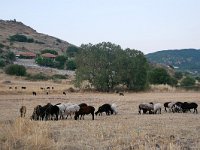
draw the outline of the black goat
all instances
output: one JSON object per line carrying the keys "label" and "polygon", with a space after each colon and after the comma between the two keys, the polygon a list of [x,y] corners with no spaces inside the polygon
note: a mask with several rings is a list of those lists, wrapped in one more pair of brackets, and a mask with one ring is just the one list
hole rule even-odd
{"label": "black goat", "polygon": [[193,102],[192,103],[184,102],[181,107],[183,112],[186,112],[191,110],[189,109],[194,109],[194,113],[193,111],[194,114],[195,112],[198,113],[197,108],[198,106],[199,105]]}
{"label": "black goat", "polygon": [[79,115],[83,116],[79,119],[83,118],[84,121],[84,115],[92,114],[92,120],[94,120],[94,116],[95,108],[92,106],[85,106],[83,107],[82,107],[78,110],[80,111],[75,112],[74,120],[75,119],[76,121],[79,117]]}
{"label": "black goat", "polygon": [[102,115],[103,112],[105,112],[107,116],[108,115],[113,114],[113,109],[112,109],[110,104],[103,104],[103,105],[99,107],[97,112],[95,112],[95,115],[99,115],[97,114]]}

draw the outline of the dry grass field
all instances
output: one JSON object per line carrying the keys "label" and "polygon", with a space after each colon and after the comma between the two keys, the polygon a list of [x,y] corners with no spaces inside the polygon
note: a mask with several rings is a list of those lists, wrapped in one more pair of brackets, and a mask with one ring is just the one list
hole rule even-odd
{"label": "dry grass field", "polygon": [[[200,104],[200,92],[158,92],[136,93],[125,93],[124,97],[114,93],[110,94],[106,93],[85,93],[83,92],[62,94],[63,90],[67,89],[71,86],[63,83],[43,82],[33,82],[23,81],[17,78],[15,81],[13,78],[11,83],[7,84],[2,80],[0,84],[0,149],[4,150],[11,149],[28,149],[35,150],[44,149],[61,150],[88,150],[92,149],[97,150],[131,150],[135,149],[142,150],[179,150],[200,149],[200,115],[191,113],[167,113],[162,110],[162,114],[150,115],[138,115],[138,105],[143,102],[158,102],[163,103],[169,101],[193,101]],[[84,102],[95,107],[97,111],[99,106],[105,103],[117,103],[118,114],[116,115],[106,116],[104,113],[103,116],[96,116],[94,121],[90,115],[85,116],[85,120],[77,120],[72,119],[55,121],[33,121],[29,119],[35,106],[39,104],[44,105],[49,102],[55,104],[61,102],[70,102],[78,104]],[[55,87],[55,91],[50,91],[49,95],[39,91],[42,85]],[[27,106],[27,112],[25,120],[19,117],[19,110],[22,105]],[[23,91],[21,90],[17,91],[7,89],[10,86],[19,86],[26,85],[27,89]],[[34,89],[37,89],[37,96],[33,96],[30,92]]]}

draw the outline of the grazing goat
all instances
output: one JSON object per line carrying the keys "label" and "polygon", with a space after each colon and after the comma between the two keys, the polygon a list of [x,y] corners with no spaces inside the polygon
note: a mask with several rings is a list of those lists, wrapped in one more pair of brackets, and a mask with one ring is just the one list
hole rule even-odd
{"label": "grazing goat", "polygon": [[173,112],[173,107],[175,104],[175,102],[170,102],[168,105],[169,111]]}
{"label": "grazing goat", "polygon": [[65,104],[57,103],[59,104],[55,104],[59,107],[59,111],[60,119],[64,119],[65,107],[66,109]]}
{"label": "grazing goat", "polygon": [[116,109],[117,106],[114,102],[111,106],[111,110],[112,109],[114,114],[116,115],[117,113],[117,107]]}
{"label": "grazing goat", "polygon": [[86,107],[82,107],[78,110],[80,111],[75,112],[74,120],[75,119],[76,121],[79,117],[80,114],[81,116],[80,120],[82,117],[84,121],[84,115],[92,114],[92,120],[94,120],[94,116],[95,108],[92,106],[84,106]]}
{"label": "grazing goat", "polygon": [[36,92],[32,92],[33,95],[36,96]]}
{"label": "grazing goat", "polygon": [[41,110],[42,106],[41,105],[37,105],[34,109],[33,113],[31,117],[31,119],[35,120],[39,120],[42,119],[42,114]]}
{"label": "grazing goat", "polygon": [[157,103],[153,105],[154,109],[154,114],[156,114],[158,112],[160,115],[161,113],[162,104],[161,103]]}
{"label": "grazing goat", "polygon": [[172,102],[165,102],[164,104],[165,110],[167,113],[167,108],[169,108],[168,104]]}
{"label": "grazing goat", "polygon": [[66,92],[63,92],[64,95],[66,95]]}
{"label": "grazing goat", "polygon": [[147,114],[145,113],[149,112],[149,114],[152,114],[154,110],[154,108],[153,104],[145,103],[143,103],[139,105],[139,114],[141,114],[141,109],[143,112],[143,114]]}
{"label": "grazing goat", "polygon": [[197,108],[198,106],[199,105],[193,102],[192,103],[184,102],[181,107],[183,112],[186,112],[191,110],[189,109],[194,109],[194,113],[193,111],[194,114],[195,112],[198,113]]}
{"label": "grazing goat", "polygon": [[124,93],[120,92],[119,94],[120,96],[124,96]]}
{"label": "grazing goat", "polygon": [[76,113],[78,110],[79,112],[80,106],[76,104],[74,104],[67,106],[65,109],[65,115],[67,115],[66,120],[69,115],[71,116],[71,115]]}
{"label": "grazing goat", "polygon": [[108,115],[113,114],[113,109],[112,109],[110,104],[103,104],[103,105],[99,107],[97,112],[95,112],[95,115],[99,115],[97,114],[102,115],[103,112],[105,112],[107,116]]}
{"label": "grazing goat", "polygon": [[21,89],[26,89],[26,87],[21,87]]}
{"label": "grazing goat", "polygon": [[89,106],[85,103],[82,103],[78,105],[81,107],[79,108]]}
{"label": "grazing goat", "polygon": [[173,114],[174,112],[178,112],[178,113],[182,111],[182,107],[183,103],[181,102],[177,102],[173,104],[172,109]]}
{"label": "grazing goat", "polygon": [[25,117],[26,111],[26,106],[22,106],[20,109],[20,115],[21,117]]}

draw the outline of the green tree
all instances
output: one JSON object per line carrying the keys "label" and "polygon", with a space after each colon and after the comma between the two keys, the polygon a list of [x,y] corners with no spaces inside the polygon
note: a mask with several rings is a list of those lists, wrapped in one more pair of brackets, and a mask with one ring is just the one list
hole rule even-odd
{"label": "green tree", "polygon": [[78,53],[79,49],[78,47],[71,45],[69,46],[68,47],[66,52],[69,58],[70,57],[76,57],[74,56]]}
{"label": "green tree", "polygon": [[170,84],[170,76],[164,68],[157,68],[153,69],[151,72],[150,70],[148,77],[149,75],[149,82],[152,84]]}
{"label": "green tree", "polygon": [[6,74],[20,76],[25,76],[26,74],[26,68],[24,66],[15,64],[11,64],[13,65],[8,65],[5,69]]}
{"label": "green tree", "polygon": [[58,55],[58,52],[56,50],[46,49],[44,50],[43,51],[42,49],[41,54],[48,53],[50,53],[56,55]]}
{"label": "green tree", "polygon": [[12,41],[23,42],[27,42],[27,40],[28,38],[24,35],[17,34],[15,35],[10,36],[9,40]]}
{"label": "green tree", "polygon": [[181,86],[182,87],[188,88],[187,87],[189,88],[195,85],[195,79],[189,76],[186,77],[182,80],[180,84]]}
{"label": "green tree", "polygon": [[54,60],[53,60],[49,58],[47,58],[37,57],[35,60],[36,63],[42,66],[53,67],[55,66],[55,64]]}
{"label": "green tree", "polygon": [[182,79],[183,75],[183,73],[181,72],[175,72],[174,77],[179,80]]}
{"label": "green tree", "polygon": [[70,70],[75,70],[76,68],[76,64],[74,60],[71,60],[67,61],[67,62],[66,66],[67,64],[67,69]]}
{"label": "green tree", "polygon": [[65,64],[66,64],[66,62],[68,58],[67,57],[63,55],[60,55],[56,57],[55,60],[57,63],[57,68],[63,69]]}
{"label": "green tree", "polygon": [[3,68],[6,64],[4,59],[0,58],[0,68]]}
{"label": "green tree", "polygon": [[81,47],[76,57],[76,62],[77,66],[76,73],[76,85],[79,86],[85,80],[89,81],[97,90],[102,91],[109,91],[114,89],[114,87],[120,84],[127,85],[128,89],[135,90],[139,90],[143,89],[146,85],[147,81],[147,64],[146,59],[143,54],[139,51],[128,49],[124,51],[119,45],[116,45],[109,42],[103,42],[95,45],[89,44],[85,45],[81,45]]}
{"label": "green tree", "polygon": [[6,58],[10,61],[15,61],[16,59],[16,57],[14,53],[10,51],[9,50],[6,54]]}

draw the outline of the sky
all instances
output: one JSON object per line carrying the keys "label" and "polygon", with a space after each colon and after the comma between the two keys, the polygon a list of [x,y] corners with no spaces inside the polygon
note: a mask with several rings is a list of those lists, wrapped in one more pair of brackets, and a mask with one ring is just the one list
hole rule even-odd
{"label": "sky", "polygon": [[111,42],[121,46],[123,49],[128,48],[140,50],[145,54],[161,50],[171,49],[194,48],[200,49],[200,0],[32,0],[1,0],[0,19],[7,20],[11,20],[15,19],[33,28],[38,32],[47,34],[61,39],[78,46],[89,43],[96,44],[102,42]]}

